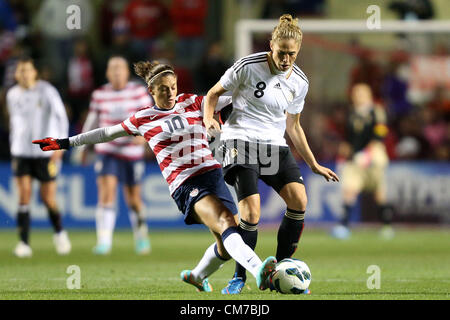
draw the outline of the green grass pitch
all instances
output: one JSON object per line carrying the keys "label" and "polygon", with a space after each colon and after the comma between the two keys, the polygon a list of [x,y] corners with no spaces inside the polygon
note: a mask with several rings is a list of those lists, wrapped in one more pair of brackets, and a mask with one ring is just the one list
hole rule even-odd
{"label": "green grass pitch", "polygon": [[[234,271],[234,261],[227,262],[224,267],[209,278],[215,292],[209,293],[196,293],[195,288],[184,283],[178,278],[182,269],[192,269],[200,259],[205,249],[214,240],[207,230],[185,231],[151,231],[152,253],[147,256],[137,256],[134,252],[131,231],[115,231],[113,252],[108,256],[95,256],[90,252],[95,242],[95,232],[68,230],[74,248],[69,256],[57,256],[54,250],[50,231],[33,230],[31,236],[33,257],[29,259],[19,259],[13,256],[12,251],[17,241],[16,232],[4,230],[0,232],[0,300],[14,299],[98,299],[201,300],[205,299],[222,300],[250,300],[373,299],[387,300],[404,299],[450,299],[450,233],[448,228],[431,229],[417,228],[412,229],[402,228],[397,230],[396,237],[389,241],[378,238],[378,229],[354,229],[352,239],[344,241],[333,240],[324,229],[306,228],[294,257],[305,261],[310,267],[312,275],[311,295],[285,295],[268,291],[259,291],[251,274],[242,294],[237,296],[225,296],[220,293]],[[262,259],[275,253],[276,241],[276,230],[260,230],[256,252]],[[78,265],[81,271],[81,289],[67,289],[67,268],[71,265]],[[369,289],[366,282],[374,274],[366,272],[371,264],[380,267],[380,289]]]}

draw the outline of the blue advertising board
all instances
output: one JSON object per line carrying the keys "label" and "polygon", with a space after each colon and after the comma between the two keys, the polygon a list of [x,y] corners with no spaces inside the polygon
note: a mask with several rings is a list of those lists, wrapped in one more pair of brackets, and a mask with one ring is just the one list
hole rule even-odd
{"label": "blue advertising board", "polygon": [[[450,223],[450,163],[392,163],[387,170],[388,188],[388,198],[395,206],[399,215],[406,217],[412,213],[416,215],[432,215],[439,218],[435,221]],[[92,166],[85,167],[64,164],[58,180],[58,191],[57,200],[63,216],[65,228],[93,228],[95,224],[95,214],[97,198],[96,177]],[[163,178],[156,163],[148,163],[142,186],[142,196],[145,207],[145,212],[150,228],[162,228],[185,227],[182,216],[169,194],[167,183]],[[313,174],[307,165],[300,164],[300,168],[305,182],[308,198],[306,221],[310,223],[336,222],[342,213],[342,202],[340,184],[327,182],[323,177]],[[12,228],[16,226],[15,218],[18,204],[18,197],[13,178],[10,163],[4,161],[0,166],[0,228]],[[276,224],[280,222],[286,208],[280,196],[261,181],[259,187],[261,198],[261,218],[260,225]],[[49,227],[46,208],[39,199],[38,182],[33,184],[32,211],[32,227]],[[118,228],[130,226],[127,208],[120,191],[117,203],[118,218],[116,224]],[[352,221],[361,221],[358,207],[352,217]]]}

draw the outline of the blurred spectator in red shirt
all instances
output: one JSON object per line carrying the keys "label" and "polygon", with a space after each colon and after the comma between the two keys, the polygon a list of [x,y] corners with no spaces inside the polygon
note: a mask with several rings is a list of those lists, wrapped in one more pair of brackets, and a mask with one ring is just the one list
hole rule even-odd
{"label": "blurred spectator in red shirt", "polygon": [[205,43],[204,39],[205,33],[205,19],[207,15],[208,8],[208,4],[206,0],[173,0],[170,11],[173,27],[178,38],[176,44],[176,63],[181,66],[190,68],[191,70],[197,66],[200,62],[205,49]]}
{"label": "blurred spectator in red shirt", "polygon": [[148,54],[149,54],[155,41],[165,33],[168,26],[167,23],[169,19],[169,14],[167,8],[161,1],[155,0],[131,0],[125,9],[124,15],[128,20],[132,41],[132,45],[138,50],[142,50]]}

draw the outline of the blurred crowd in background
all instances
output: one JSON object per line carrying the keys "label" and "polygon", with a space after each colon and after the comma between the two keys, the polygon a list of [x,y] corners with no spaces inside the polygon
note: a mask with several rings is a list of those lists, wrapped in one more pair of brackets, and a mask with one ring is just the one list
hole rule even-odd
{"label": "blurred crowd in background", "polygon": [[[224,6],[237,2],[245,8],[259,4],[259,19],[276,19],[285,12],[303,18],[327,18],[327,6],[330,0],[247,0],[243,1],[171,0],[42,0],[38,1],[16,0],[0,0],[0,74],[1,92],[0,159],[9,160],[8,134],[4,98],[6,92],[14,83],[14,71],[17,60],[23,55],[32,56],[40,70],[40,78],[49,81],[56,86],[65,102],[70,121],[70,136],[79,133],[86,116],[92,91],[106,82],[105,73],[107,59],[112,55],[122,55],[131,63],[141,60],[158,60],[174,65],[179,78],[179,92],[203,94],[216,83],[228,67],[234,62],[234,58],[224,46],[223,39],[226,31],[220,18]],[[402,66],[408,63],[409,55],[405,51],[393,52],[380,64],[371,51],[355,44],[358,49],[346,53],[352,56],[353,64],[347,77],[347,91],[340,100],[323,101],[316,95],[308,96],[305,108],[306,117],[302,121],[312,149],[319,161],[335,161],[339,142],[345,139],[345,124],[351,103],[347,94],[354,83],[363,82],[370,84],[377,102],[386,107],[390,132],[385,140],[390,159],[450,161],[450,110],[449,87],[437,85],[430,96],[418,103],[408,95],[409,78],[402,71]],[[388,10],[396,13],[398,19],[432,19],[435,13],[432,2],[427,0],[403,1],[389,1]],[[67,8],[73,4],[81,8],[81,28],[73,30],[66,28]],[[448,41],[434,48],[430,54],[448,57],[450,46]],[[315,70],[303,65],[301,59],[298,63],[310,78],[320,77]],[[267,35],[260,44],[255,43],[255,51],[268,50]]]}

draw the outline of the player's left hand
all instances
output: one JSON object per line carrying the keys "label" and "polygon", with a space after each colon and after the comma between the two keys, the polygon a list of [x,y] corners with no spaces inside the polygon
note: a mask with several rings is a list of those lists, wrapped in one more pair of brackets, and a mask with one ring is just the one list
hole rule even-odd
{"label": "player's left hand", "polygon": [[40,148],[44,151],[58,150],[67,149],[69,148],[69,139],[57,139],[49,137],[47,137],[47,138],[39,140],[33,140],[32,143],[35,144],[39,144]]}
{"label": "player's left hand", "polygon": [[321,175],[328,181],[332,181],[339,182],[339,178],[336,173],[335,173],[330,169],[317,164],[317,165],[311,168],[314,173]]}
{"label": "player's left hand", "polygon": [[218,134],[221,133],[221,128],[219,122],[218,122],[214,119],[213,118],[209,119],[204,118],[203,121],[207,131],[208,139],[210,139],[210,137],[214,137]]}

